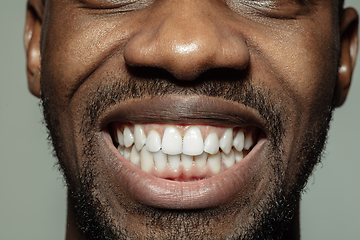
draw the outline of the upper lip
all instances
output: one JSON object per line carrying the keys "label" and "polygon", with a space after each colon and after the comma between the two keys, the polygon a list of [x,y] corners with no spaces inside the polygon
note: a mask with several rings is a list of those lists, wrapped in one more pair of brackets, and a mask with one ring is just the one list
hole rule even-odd
{"label": "upper lip", "polygon": [[222,99],[213,97],[197,96],[187,96],[172,95],[168,96],[162,96],[145,99],[136,99],[128,100],[123,103],[118,105],[110,106],[106,111],[99,119],[100,128],[103,129],[107,127],[109,123],[114,122],[147,123],[188,124],[198,124],[228,127],[236,127],[253,126],[258,128],[268,136],[268,131],[265,127],[265,121],[256,110],[237,103]]}

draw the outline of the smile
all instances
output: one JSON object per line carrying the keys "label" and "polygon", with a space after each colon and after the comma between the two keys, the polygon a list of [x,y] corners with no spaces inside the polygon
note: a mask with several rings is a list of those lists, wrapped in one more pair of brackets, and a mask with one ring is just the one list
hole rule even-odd
{"label": "smile", "polygon": [[114,145],[124,158],[143,171],[151,174],[157,177],[177,181],[191,181],[205,179],[221,173],[243,160],[251,150],[256,143],[260,133],[259,129],[252,127],[236,128],[218,127],[203,125],[185,125],[163,124],[120,124],[119,122],[110,124],[110,131]]}
{"label": "smile", "polygon": [[262,166],[267,160],[267,130],[264,126],[265,122],[255,110],[219,98],[171,96],[133,100],[110,108],[99,121],[102,127],[101,142],[105,139],[103,147],[99,149],[106,165],[122,190],[134,201],[152,207],[172,209],[197,209],[213,207],[228,203],[240,193],[248,188],[254,188],[254,178],[259,178]]}

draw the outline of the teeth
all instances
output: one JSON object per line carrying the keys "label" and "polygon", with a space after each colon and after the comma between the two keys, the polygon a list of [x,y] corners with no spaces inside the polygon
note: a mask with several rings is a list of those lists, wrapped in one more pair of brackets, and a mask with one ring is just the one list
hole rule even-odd
{"label": "teeth", "polygon": [[134,130],[134,134],[135,140],[134,140],[136,148],[139,152],[142,149],[146,142],[146,136],[144,131],[141,125],[135,125]]}
{"label": "teeth", "polygon": [[224,153],[229,154],[230,151],[232,147],[233,135],[233,130],[230,128],[226,130],[224,134],[220,140],[220,147]]}
{"label": "teeth", "polygon": [[183,153],[187,155],[194,156],[199,155],[203,153],[203,150],[204,144],[200,129],[197,127],[191,127],[187,132],[184,137],[183,144]]}
{"label": "teeth", "polygon": [[181,128],[172,125],[164,127],[164,133],[162,138],[155,129],[151,129],[146,136],[144,126],[140,125],[134,125],[134,133],[131,132],[129,126],[125,126],[122,133],[118,128],[117,130],[114,142],[118,142],[118,150],[123,156],[127,160],[144,171],[150,173],[154,168],[158,171],[170,170],[176,172],[180,170],[189,172],[194,165],[199,169],[208,169],[213,174],[217,174],[231,167],[242,160],[254,144],[253,136],[253,132],[247,130],[239,129],[233,137],[234,129],[230,128],[225,129],[221,138],[219,139],[218,134],[209,128],[205,142],[203,139],[201,131],[199,126],[189,126],[183,138],[180,132]]}
{"label": "teeth", "polygon": [[131,151],[130,158],[130,162],[135,165],[138,165],[140,162],[141,156],[140,158],[140,153],[138,152],[136,147],[134,146],[133,146]]}
{"label": "teeth", "polygon": [[234,152],[232,149],[229,154],[222,153],[221,156],[222,154],[222,161],[225,165],[228,168],[232,167],[235,163],[235,157]]}
{"label": "teeth", "polygon": [[195,162],[197,166],[201,169],[205,168],[207,161],[208,154],[204,152],[205,153],[200,154],[202,155],[195,156]]}
{"label": "teeth", "polygon": [[233,141],[233,145],[236,150],[240,152],[243,150],[244,146],[244,135],[243,131],[239,130],[236,136]]}
{"label": "teeth", "polygon": [[213,155],[208,155],[208,164],[212,172],[212,173],[217,174],[220,172],[221,168],[221,155],[219,151],[218,153],[217,153]]}
{"label": "teeth", "polygon": [[127,148],[131,146],[134,142],[134,137],[129,128],[127,127],[125,127],[124,132],[124,144],[126,148],[127,146]]}
{"label": "teeth", "polygon": [[118,142],[120,146],[124,146],[124,137],[122,132],[118,129],[117,132],[117,136]]}
{"label": "teeth", "polygon": [[155,165],[158,170],[161,171],[165,169],[167,162],[167,158],[166,154],[165,154],[161,151],[157,151],[159,152],[153,153],[153,154]]}
{"label": "teeth", "polygon": [[236,163],[240,162],[243,158],[243,152],[234,151],[234,152]]}
{"label": "teeth", "polygon": [[119,150],[120,154],[124,156],[124,153],[125,147],[119,145],[118,148],[118,152]]}
{"label": "teeth", "polygon": [[216,133],[212,133],[208,135],[209,136],[205,139],[204,148],[204,152],[206,152],[210,154],[214,154],[218,152],[219,150],[219,141],[218,137]]}
{"label": "teeth", "polygon": [[186,170],[190,169],[193,163],[193,156],[185,155],[186,154],[181,154],[181,160],[183,165]]}
{"label": "teeth", "polygon": [[165,129],[162,142],[162,152],[166,154],[173,155],[181,154],[183,146],[182,145],[182,138],[179,132],[175,127],[170,126]]}
{"label": "teeth", "polygon": [[161,138],[159,134],[155,130],[151,130],[148,135],[146,141],[146,147],[148,151],[153,152],[158,152],[160,150],[161,146]]}
{"label": "teeth", "polygon": [[175,170],[175,171],[179,169],[180,163],[180,155],[168,155],[168,159],[170,167],[174,170]]}
{"label": "teeth", "polygon": [[253,144],[252,134],[250,132],[245,138],[244,144],[244,148],[245,150],[249,150],[250,148]]}
{"label": "teeth", "polygon": [[141,159],[141,170],[143,170],[145,172],[150,172],[154,165],[153,154],[150,152],[145,148],[143,148],[140,153]]}
{"label": "teeth", "polygon": [[124,151],[123,155],[125,159],[130,160],[131,152],[131,148],[125,148]]}

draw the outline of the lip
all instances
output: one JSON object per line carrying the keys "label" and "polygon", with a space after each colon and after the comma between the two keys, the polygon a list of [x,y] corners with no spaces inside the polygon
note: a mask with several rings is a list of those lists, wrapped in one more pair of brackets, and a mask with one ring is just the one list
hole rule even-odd
{"label": "lip", "polygon": [[117,121],[120,122],[130,122],[134,124],[139,123],[157,123],[180,124],[199,124],[228,127],[236,127],[253,126],[258,128],[267,135],[269,134],[268,130],[264,127],[266,123],[264,119],[262,119],[257,110],[223,99],[213,97],[197,96],[170,95],[143,99],[131,99],[126,101],[119,105],[110,106],[99,118],[99,124],[101,129],[106,128],[109,123]]}
{"label": "lip", "polygon": [[161,123],[184,124],[203,124],[234,127],[241,126],[257,126],[267,135],[263,122],[255,110],[224,100],[215,98],[198,96],[168,96],[164,97],[156,97],[149,99],[140,99],[127,101],[119,105],[110,107],[100,120],[102,128],[101,140],[106,140],[101,151],[105,151],[104,155],[110,156],[109,160],[105,161],[118,184],[127,194],[133,200],[151,207],[173,209],[197,209],[215,207],[229,202],[245,189],[251,180],[257,166],[261,161],[261,157],[265,147],[267,139],[262,137],[250,152],[243,160],[227,170],[210,178],[189,182],[179,182],[158,178],[139,169],[122,157],[113,144],[109,132],[105,130],[108,123],[115,121],[138,123]]}

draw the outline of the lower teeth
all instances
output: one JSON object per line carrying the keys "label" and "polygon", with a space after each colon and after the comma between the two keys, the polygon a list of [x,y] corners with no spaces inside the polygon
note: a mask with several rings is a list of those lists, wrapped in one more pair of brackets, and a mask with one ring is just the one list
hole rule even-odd
{"label": "lower teeth", "polygon": [[129,161],[135,166],[146,172],[150,172],[154,169],[158,171],[163,171],[167,169],[171,171],[178,171],[181,169],[185,171],[190,171],[195,167],[201,170],[207,167],[211,170],[212,174],[217,174],[224,170],[232,167],[236,163],[240,162],[244,157],[248,151],[244,150],[240,152],[233,148],[227,154],[221,151],[214,154],[210,154],[203,152],[202,154],[195,156],[190,156],[185,154],[171,155],[166,154],[161,151],[155,152],[150,152],[144,147],[140,152],[136,148],[134,144],[132,147],[125,148],[127,147],[118,146],[118,151],[122,154],[125,159]]}

